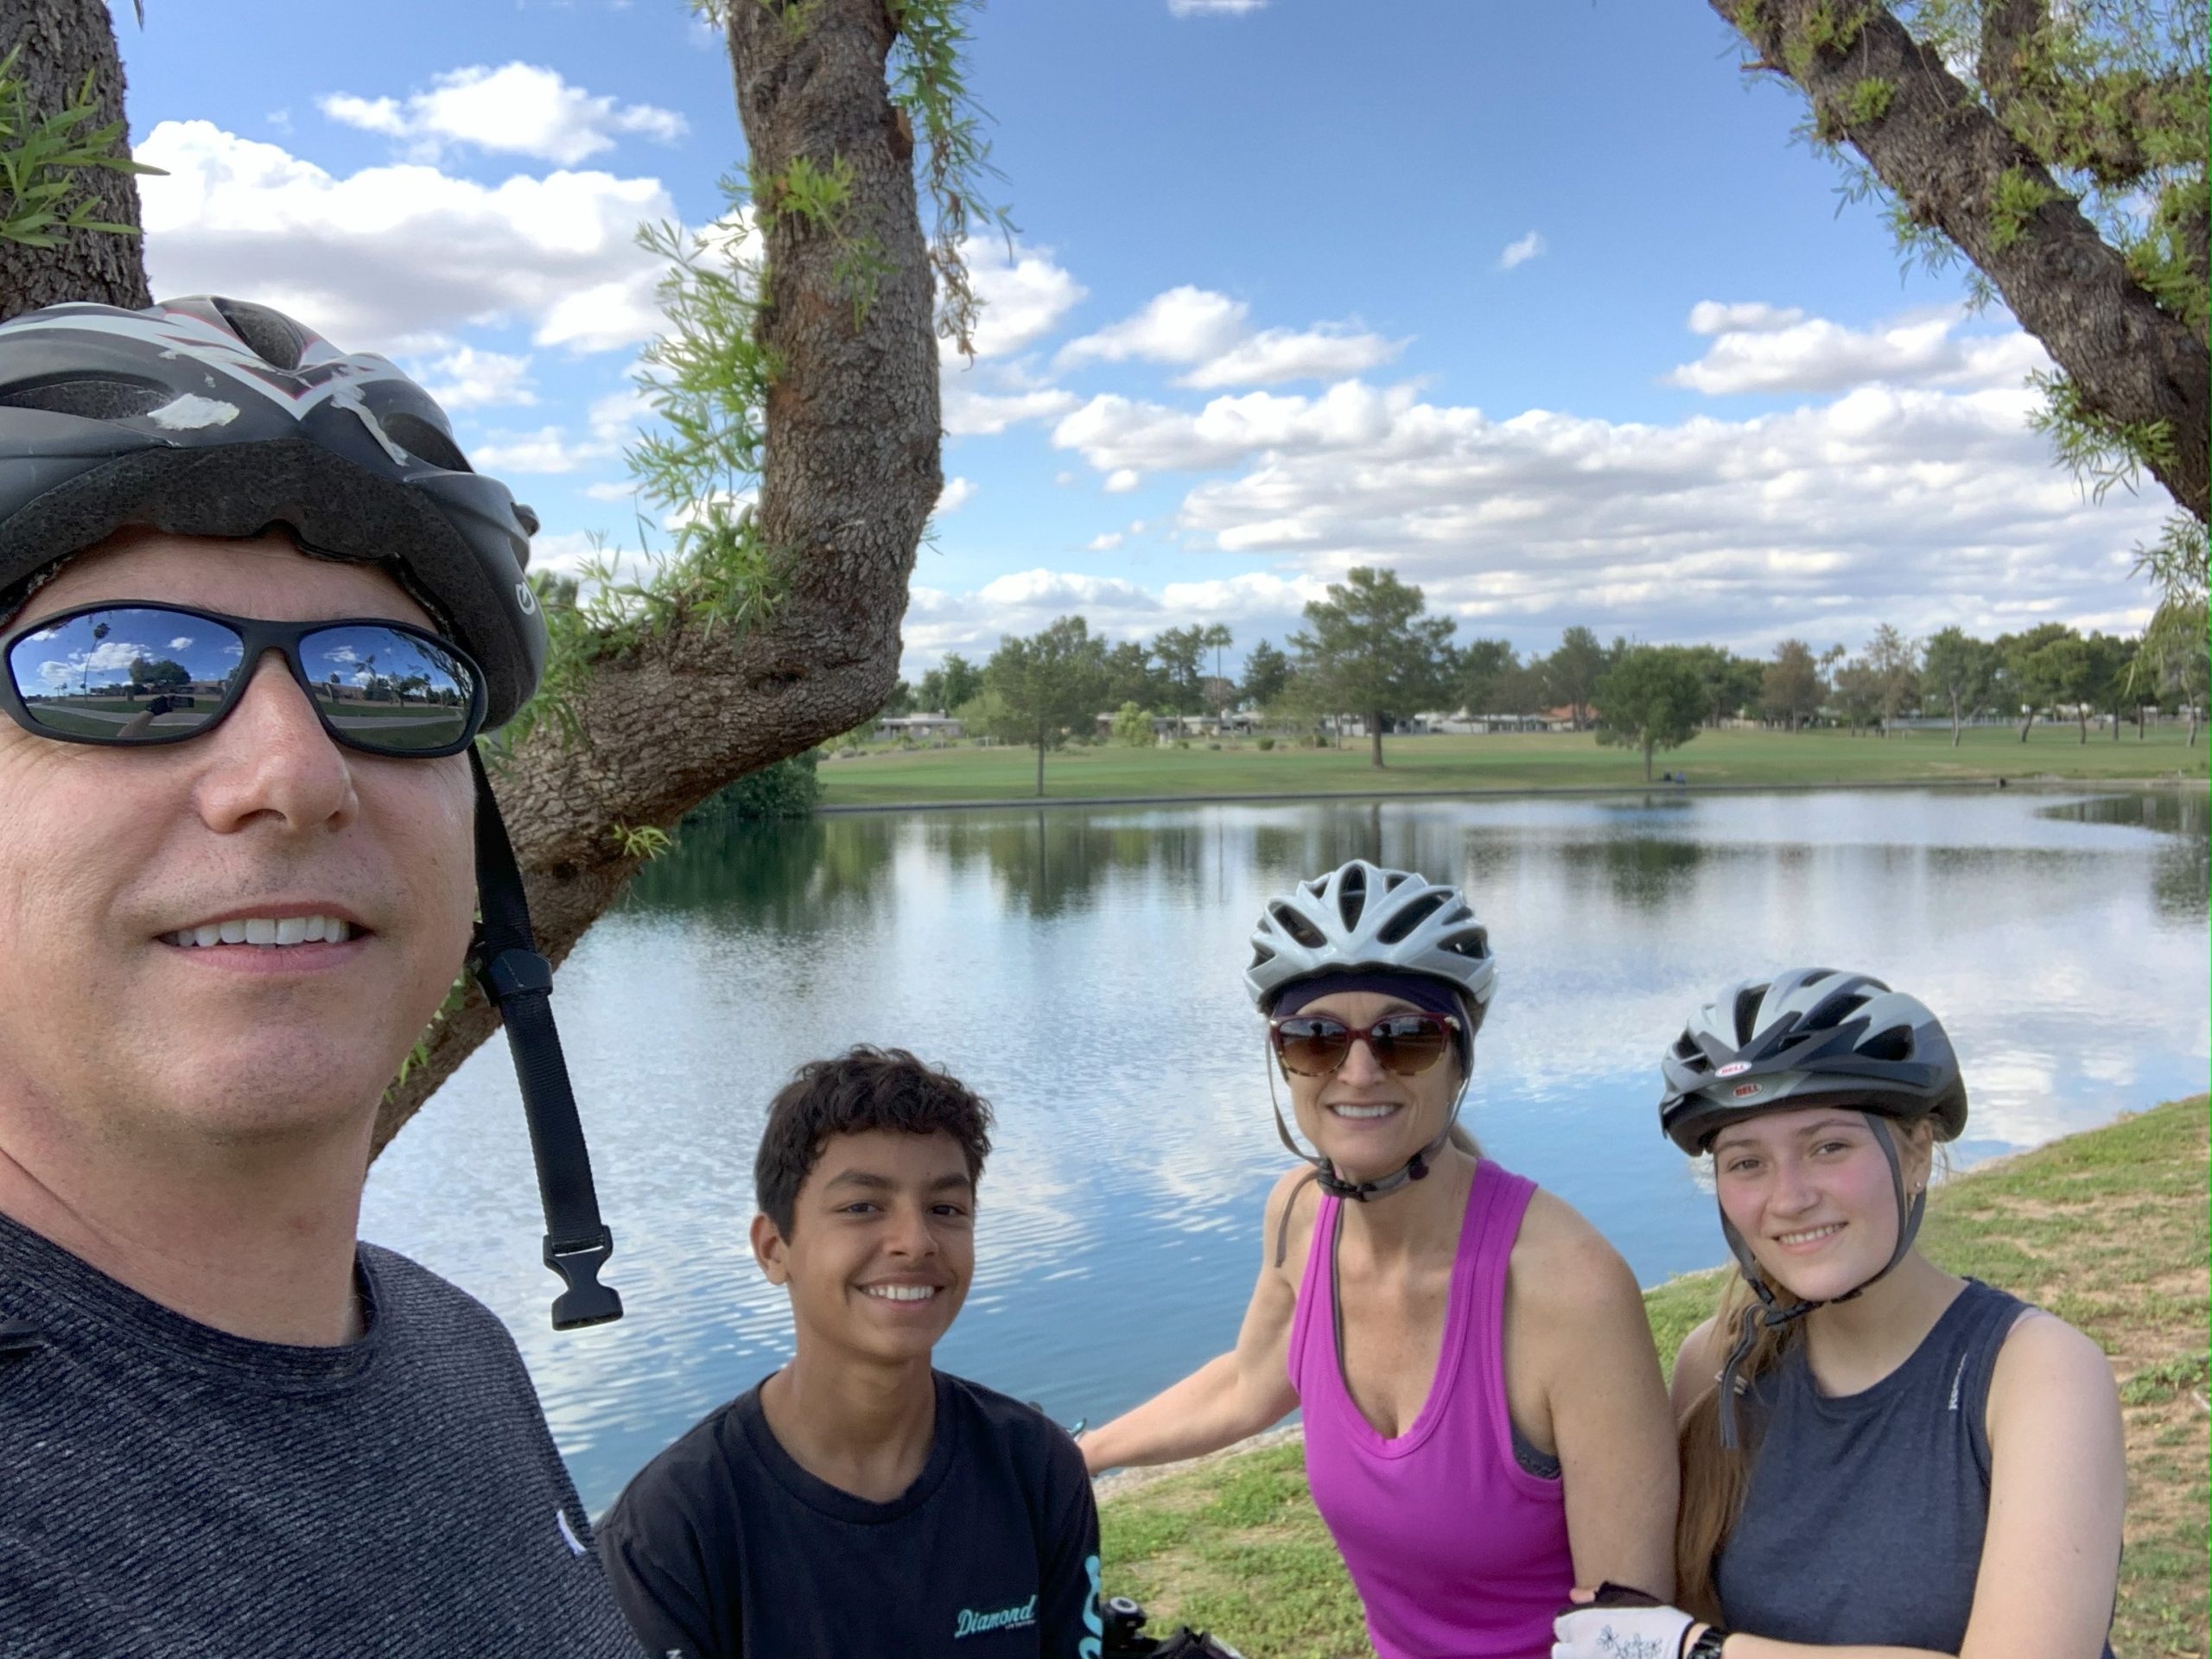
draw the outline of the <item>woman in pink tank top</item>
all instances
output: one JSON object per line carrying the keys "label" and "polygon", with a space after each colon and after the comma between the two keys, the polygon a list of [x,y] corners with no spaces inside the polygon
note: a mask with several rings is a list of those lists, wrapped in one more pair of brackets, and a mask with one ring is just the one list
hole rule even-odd
{"label": "woman in pink tank top", "polygon": [[1357,860],[1269,902],[1255,932],[1246,983],[1268,1020],[1269,1052],[1314,1155],[1300,1153],[1276,1109],[1283,1141],[1311,1166],[1282,1177],[1267,1202],[1263,1265],[1236,1348],[1083,1440],[1092,1470],[1185,1459],[1236,1442],[1302,1406],[1309,1484],[1365,1607],[1369,1632],[1380,1659],[1535,1659],[1550,1653],[1554,1619],[1573,1587],[1611,1581],[1669,1595],[1675,1484],[1673,1426],[1637,1288],[1622,1261],[1570,1207],[1482,1157],[1456,1120],[1496,976],[1486,932],[1459,891]]}

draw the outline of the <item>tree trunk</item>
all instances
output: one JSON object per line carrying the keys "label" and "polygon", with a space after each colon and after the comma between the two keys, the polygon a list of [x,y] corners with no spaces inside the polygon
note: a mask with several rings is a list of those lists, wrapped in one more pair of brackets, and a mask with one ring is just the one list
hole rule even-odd
{"label": "tree trunk", "polygon": [[1378,711],[1370,716],[1370,729],[1371,746],[1371,765],[1376,768],[1382,768],[1385,766],[1382,744],[1382,715]]}
{"label": "tree trunk", "polygon": [[1644,777],[1647,785],[1652,782],[1652,767],[1654,747],[1652,742],[1647,741],[1642,745],[1643,752]]}
{"label": "tree trunk", "polygon": [[[33,119],[73,106],[89,70],[94,114],[79,132],[124,118],[124,81],[105,0],[0,0],[0,53],[21,46],[16,73],[22,79]],[[0,241],[0,321],[46,304],[83,300],[139,309],[151,303],[144,272],[141,234],[81,231],[60,233],[59,245],[47,250]],[[136,178],[129,173],[90,168],[75,175],[81,197],[90,198],[95,219],[135,226],[142,221]],[[127,128],[118,140],[118,153],[128,152]]]}
{"label": "tree trunk", "polygon": [[2024,746],[2027,741],[2029,731],[2035,717],[2035,711],[2031,708],[2027,713],[2020,730],[2019,740]]}
{"label": "tree trunk", "polygon": [[[758,519],[779,597],[761,622],[740,633],[682,616],[630,654],[596,664],[575,700],[581,739],[566,746],[547,722],[496,780],[526,880],[541,949],[557,963],[620,892],[639,861],[620,852],[618,829],[668,824],[725,784],[848,728],[880,708],[896,677],[908,582],[919,537],[942,486],[934,290],[917,209],[910,146],[889,100],[884,67],[894,35],[881,0],[822,0],[797,32],[767,4],[730,6],[728,28],[740,113],[755,176],[779,175],[797,156],[850,163],[853,186],[843,237],[871,239],[883,264],[872,302],[856,320],[842,242],[810,230],[798,213],[775,216],[765,235],[773,298],[757,326],[784,367],[770,393]],[[379,1148],[498,1023],[474,990],[466,1006],[433,1033],[429,1061],[389,1095],[376,1130]]]}
{"label": "tree trunk", "polygon": [[[1916,222],[1938,227],[1994,285],[2019,323],[2040,341],[2077,389],[2087,410],[2120,423],[2165,422],[2172,449],[2147,461],[2152,473],[2201,524],[2208,518],[2208,451],[2212,449],[2212,373],[2204,339],[2181,319],[2163,310],[2030,150],[1947,69],[1938,51],[1921,44],[1876,0],[1708,0],[1713,10],[1745,35],[1760,54],[1759,67],[1794,79],[1812,101],[1815,130],[1855,149]],[[1997,210],[2000,182],[2008,175],[2049,196],[2023,223]],[[1869,113],[1860,88],[1872,81],[1891,89],[1878,114]],[[1807,51],[1802,44],[1819,38],[1837,42]]]}
{"label": "tree trunk", "polygon": [[1045,794],[1045,766],[1046,743],[1041,734],[1036,747],[1037,753],[1035,793],[1040,799]]}
{"label": "tree trunk", "polygon": [[1961,739],[1961,704],[1959,697],[1954,694],[1951,700],[1953,730],[1953,745],[1955,748],[1960,747]]}
{"label": "tree trunk", "polygon": [[2087,742],[2087,728],[2088,724],[2087,704],[2077,705],[2077,715],[2080,729],[2080,743],[2085,747]]}

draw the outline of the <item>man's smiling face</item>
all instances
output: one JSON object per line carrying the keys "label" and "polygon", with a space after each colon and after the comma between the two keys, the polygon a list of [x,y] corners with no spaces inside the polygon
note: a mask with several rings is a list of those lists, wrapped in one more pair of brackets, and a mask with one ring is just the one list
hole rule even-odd
{"label": "man's smiling face", "polygon": [[[254,667],[247,692],[219,727],[188,742],[129,750],[55,742],[0,721],[0,1101],[10,1134],[57,1135],[85,1146],[124,1135],[210,1136],[250,1142],[360,1123],[445,994],[466,953],[474,906],[473,785],[466,756],[414,760],[373,757],[334,744],[283,663],[272,654]],[[272,620],[381,616],[429,627],[432,621],[390,577],[369,567],[306,557],[281,536],[245,542],[134,531],[79,557],[36,593],[11,627],[105,599],[158,601]],[[343,919],[346,938],[286,945],[180,946],[168,936],[216,923],[315,916]]]}
{"label": "man's smiling face", "polygon": [[975,1187],[962,1147],[950,1134],[878,1129],[830,1136],[798,1192],[788,1237],[764,1215],[753,1223],[753,1248],[771,1281],[788,1287],[801,1340],[837,1350],[846,1357],[885,1363],[925,1362],[960,1309],[974,1271]]}

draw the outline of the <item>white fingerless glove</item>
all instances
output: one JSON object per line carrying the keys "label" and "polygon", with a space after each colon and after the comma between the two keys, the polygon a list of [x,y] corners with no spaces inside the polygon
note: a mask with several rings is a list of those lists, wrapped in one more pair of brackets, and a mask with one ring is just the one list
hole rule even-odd
{"label": "white fingerless glove", "polygon": [[1669,1605],[1643,1606],[1586,1606],[1562,1613],[1555,1620],[1552,1659],[1681,1659],[1688,1635],[1697,1622],[1689,1615]]}

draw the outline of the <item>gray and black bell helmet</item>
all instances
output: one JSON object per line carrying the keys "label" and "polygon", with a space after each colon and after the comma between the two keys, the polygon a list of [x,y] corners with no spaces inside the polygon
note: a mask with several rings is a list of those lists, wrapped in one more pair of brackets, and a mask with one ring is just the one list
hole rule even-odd
{"label": "gray and black bell helmet", "polygon": [[1726,1122],[1774,1110],[1836,1103],[1898,1120],[1929,1119],[1937,1140],[1952,1141],[1962,1131],[1967,1115],[1967,1094],[1954,1048],[1936,1016],[1920,1001],[1866,975],[1814,967],[1732,984],[1700,1008],[1662,1058],[1665,1091],[1660,1107],[1661,1128],[1686,1154],[1699,1155]]}
{"label": "gray and black bell helmet", "polygon": [[284,525],[309,555],[376,565],[390,572],[476,660],[486,677],[487,725],[503,724],[534,690],[545,654],[545,625],[524,575],[537,518],[499,482],[471,469],[435,400],[384,357],[346,353],[276,309],[226,298],[193,296],[135,310],[81,302],[46,307],[0,324],[0,601],[15,601],[60,563],[125,525],[143,524],[183,534],[247,537]]}
{"label": "gray and black bell helmet", "polygon": [[[68,559],[130,524],[211,537],[252,537],[283,526],[308,555],[370,565],[391,574],[474,658],[484,674],[487,725],[503,724],[534,692],[546,653],[546,626],[524,573],[537,518],[499,483],[470,468],[437,402],[382,356],[346,353],[277,310],[226,298],[191,297],[133,310],[86,303],[53,305],[0,323],[0,613],[10,610]],[[589,1160],[550,1009],[551,966],[535,946],[521,875],[480,757],[472,747],[480,921],[471,965],[505,1026],[528,1118],[547,1226],[542,1259],[564,1282],[552,1310],[556,1329],[619,1319],[620,1297],[596,1276],[614,1246],[598,1211]]]}

